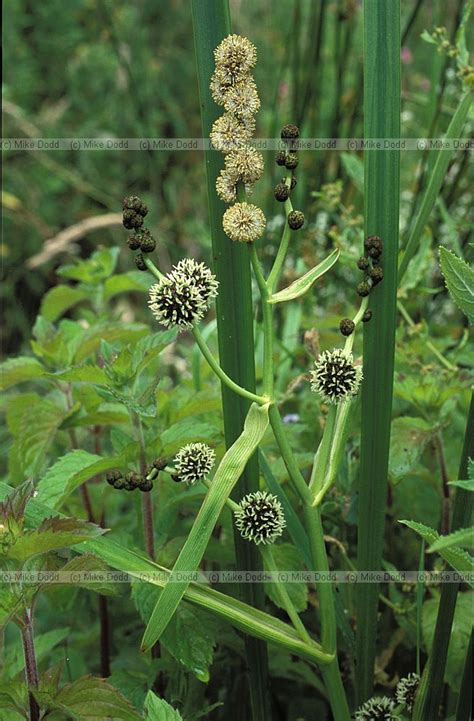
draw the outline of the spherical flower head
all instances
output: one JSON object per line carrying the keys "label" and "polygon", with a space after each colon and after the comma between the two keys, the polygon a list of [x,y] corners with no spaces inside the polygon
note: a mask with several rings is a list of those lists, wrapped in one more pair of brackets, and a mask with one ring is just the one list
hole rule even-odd
{"label": "spherical flower head", "polygon": [[192,259],[183,259],[174,266],[169,276],[179,282],[193,284],[200,294],[207,308],[209,307],[211,301],[217,296],[219,284],[211,270],[203,263],[199,263]]}
{"label": "spherical flower head", "polygon": [[210,86],[211,94],[214,101],[217,105],[224,106],[226,95],[232,85],[232,82],[221,69],[216,69],[211,77]]}
{"label": "spherical flower head", "polygon": [[319,355],[314,364],[314,368],[311,372],[311,389],[319,394],[325,403],[336,404],[346,401],[357,394],[362,380],[362,370],[360,366],[354,366],[353,357],[350,353],[346,354],[342,349],[335,349],[331,351],[325,351]]}
{"label": "spherical flower head", "polygon": [[156,319],[167,328],[174,326],[182,329],[191,327],[202,318],[206,309],[206,304],[197,287],[179,275],[173,275],[164,277],[158,284],[151,286],[149,294],[149,306]]}
{"label": "spherical flower head", "polygon": [[223,76],[232,82],[248,74],[256,64],[257,58],[257,54],[255,46],[246,38],[235,34],[231,34],[224,39],[217,47],[214,51],[214,55],[216,68],[222,72]]}
{"label": "spherical flower head", "polygon": [[242,149],[232,151],[227,154],[225,160],[225,169],[229,177],[234,178],[235,182],[241,181],[245,184],[251,184],[256,182],[262,177],[264,169],[264,162],[263,155],[253,147],[247,147]]}
{"label": "spherical flower head", "polygon": [[230,113],[225,113],[215,121],[211,130],[210,136],[212,147],[219,152],[226,153],[232,150],[245,147],[252,136],[255,126],[253,119],[240,119]]}
{"label": "spherical flower head", "polygon": [[400,717],[395,712],[395,702],[390,698],[385,696],[383,697],[374,697],[365,702],[356,712],[354,717],[355,721],[399,721]]}
{"label": "spherical flower head", "polygon": [[249,76],[244,79],[237,82],[228,89],[224,97],[224,106],[226,111],[236,115],[240,118],[249,118],[256,114],[260,108],[260,102],[255,81]]}
{"label": "spherical flower head", "polygon": [[[216,193],[221,200],[226,203],[233,203],[237,198],[236,180],[234,175],[230,174],[226,169],[222,169],[216,180]],[[227,158],[230,153],[225,157]]]}
{"label": "spherical flower head", "polygon": [[397,685],[395,694],[397,703],[405,706],[408,712],[412,711],[416,695],[420,682],[420,678],[418,674],[414,673],[410,673],[409,675],[401,679]]}
{"label": "spherical flower head", "polygon": [[176,475],[178,479],[192,485],[208,476],[215,462],[215,453],[209,446],[203,443],[190,443],[181,448],[174,459],[174,464],[177,471]]}
{"label": "spherical flower head", "polygon": [[277,497],[267,492],[258,491],[247,495],[239,502],[239,509],[234,512],[236,525],[244,539],[255,542],[257,545],[273,543],[281,535],[286,524],[281,504]]}
{"label": "spherical flower head", "polygon": [[231,240],[239,242],[253,242],[262,236],[266,225],[266,220],[263,211],[255,205],[243,202],[235,204],[226,210],[223,217],[223,228],[225,233]]}

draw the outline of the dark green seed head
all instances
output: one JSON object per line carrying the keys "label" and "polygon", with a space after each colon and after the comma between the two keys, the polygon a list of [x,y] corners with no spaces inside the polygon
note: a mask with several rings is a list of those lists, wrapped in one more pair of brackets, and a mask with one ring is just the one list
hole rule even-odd
{"label": "dark green seed head", "polygon": [[153,482],[144,478],[142,482],[139,485],[139,487],[140,491],[145,492],[150,492],[153,488]]}
{"label": "dark green seed head", "polygon": [[370,321],[372,317],[372,312],[369,308],[368,310],[366,310],[362,318],[362,322],[366,323]]}
{"label": "dark green seed head", "polygon": [[140,234],[136,232],[130,235],[129,235],[127,240],[127,244],[130,250],[134,251],[139,249],[140,247]]}
{"label": "dark green seed head", "polygon": [[293,210],[288,215],[288,225],[292,230],[296,230],[302,227],[304,223],[305,219],[304,215],[301,211]]}
{"label": "dark green seed head", "polygon": [[147,267],[144,261],[143,255],[140,253],[135,256],[135,263],[138,270],[142,271],[146,271]]}
{"label": "dark green seed head", "polygon": [[154,460],[152,465],[155,469],[159,471],[163,470],[166,466],[167,465],[167,461],[164,457],[159,457]]}
{"label": "dark green seed head", "polygon": [[339,326],[341,334],[345,336],[349,336],[350,335],[354,332],[355,326],[354,322],[350,319],[349,318],[346,318],[342,319]]}
{"label": "dark green seed head", "polygon": [[114,485],[115,481],[123,477],[121,473],[118,469],[114,469],[107,472],[106,477],[107,484]]}
{"label": "dark green seed head", "polygon": [[284,166],[286,162],[286,151],[282,150],[277,153],[275,159],[277,165],[280,166]]}
{"label": "dark green seed head", "polygon": [[369,275],[372,280],[373,284],[375,285],[382,281],[384,276],[382,267],[378,266],[374,267],[369,270]]}
{"label": "dark green seed head", "polygon": [[122,204],[123,210],[133,210],[144,217],[148,214],[148,210],[146,206],[141,199],[137,196],[128,196],[123,199]]}
{"label": "dark green seed head", "polygon": [[286,156],[286,160],[285,165],[287,169],[292,170],[296,169],[298,165],[299,160],[297,155],[293,152],[289,152]]}
{"label": "dark green seed head", "polygon": [[357,292],[359,296],[364,297],[368,296],[370,292],[371,288],[370,284],[365,281],[360,283],[357,286]]}
{"label": "dark green seed head", "polygon": [[132,209],[126,209],[123,213],[123,224],[125,228],[129,229],[140,228],[143,224],[143,216]]}
{"label": "dark green seed head", "polygon": [[120,490],[124,489],[126,486],[126,482],[123,477],[121,477],[114,481],[113,486],[115,489]]}
{"label": "dark green seed head", "polygon": [[146,235],[144,235],[141,241],[140,246],[142,253],[150,253],[154,251],[156,247],[156,242],[150,233]]}
{"label": "dark green seed head", "polygon": [[359,258],[357,262],[357,266],[360,270],[365,271],[369,266],[369,260],[364,256],[363,256]]}
{"label": "dark green seed head", "polygon": [[274,194],[277,201],[281,202],[285,202],[288,198],[290,193],[290,189],[288,187],[285,183],[279,183],[275,188]]}

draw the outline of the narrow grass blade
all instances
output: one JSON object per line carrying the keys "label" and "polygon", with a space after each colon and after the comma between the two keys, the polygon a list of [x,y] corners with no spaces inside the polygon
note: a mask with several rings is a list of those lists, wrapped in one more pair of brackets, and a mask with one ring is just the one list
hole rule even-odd
{"label": "narrow grass blade", "polygon": [[[215,191],[215,181],[223,165],[222,157],[217,152],[210,150],[206,152],[206,162],[213,269],[220,284],[216,306],[217,310],[218,338],[220,363],[225,372],[240,385],[250,390],[255,391],[255,368],[250,264],[247,249],[240,244],[230,242],[222,229],[222,216],[226,207],[218,198]],[[228,0],[191,0],[198,81],[202,121],[203,137],[208,138],[213,122],[221,112],[212,99],[209,84],[214,68],[213,50],[231,30]],[[251,638],[245,639],[253,721],[263,721],[270,718],[267,689],[268,683],[268,660],[265,646]],[[223,385],[222,391],[225,439],[228,448],[240,434],[250,404]],[[257,548],[252,544],[246,543],[236,531],[234,539],[238,569],[262,570],[262,562]],[[248,493],[258,489],[258,461],[255,455],[250,460],[235,489],[235,498],[239,499]],[[265,600],[263,584],[240,584],[239,596],[252,606],[262,608]]]}
{"label": "narrow grass blade", "polygon": [[[250,409],[241,435],[228,450],[221,461],[195,521],[173,568],[175,574],[192,572],[198,569],[217,521],[232,490],[243,471],[249,458],[256,450],[263,437],[268,424],[268,404],[259,407],[254,403]],[[159,639],[172,617],[190,582],[174,582],[166,585],[152,613],[142,641],[142,649],[147,650]]]}
{"label": "narrow grass blade", "polygon": [[465,662],[463,672],[456,710],[455,721],[470,721],[472,718],[472,705],[473,667],[473,632],[471,632],[470,641],[466,654]]}
{"label": "narrow grass blade", "polygon": [[[423,673],[419,691],[416,699],[412,717],[413,721],[431,721],[437,718],[443,691],[445,669],[459,585],[454,583],[445,583],[442,587],[434,635],[430,654]],[[462,488],[457,487],[450,532],[466,526],[471,522],[473,506],[473,493]],[[471,399],[459,472],[459,479],[468,479],[468,459],[474,457],[474,394]]]}
{"label": "narrow grass blade", "polygon": [[[374,317],[364,328],[364,380],[362,392],[362,421],[358,532],[358,568],[365,571],[380,570],[383,546],[393,381],[399,220],[399,185],[400,159],[398,150],[366,150],[364,156],[365,199],[365,235],[379,235],[384,245],[382,261],[385,279],[374,290],[369,303]],[[377,0],[364,0],[364,138],[400,138],[400,0],[384,2]],[[372,694],[376,641],[377,611],[379,589],[377,584],[360,584],[356,591],[357,635],[357,688],[358,704],[367,699]]]}
{"label": "narrow grass blade", "polygon": [[[276,644],[309,661],[319,664],[331,663],[332,657],[323,653],[320,644],[314,641],[309,644],[303,643],[293,628],[289,625],[259,610],[255,609],[240,601],[210,588],[192,583],[185,592],[184,599],[222,618],[247,634],[253,634],[256,638]],[[159,587],[164,587],[171,571],[105,536],[98,539],[79,544],[74,550],[80,553],[91,553],[100,558],[110,567],[143,581]],[[66,517],[55,510],[33,499],[27,504],[26,517],[30,525],[37,526],[45,519],[52,515]],[[14,489],[0,482],[0,502]]]}
{"label": "narrow grass blade", "polygon": [[[411,259],[416,253],[423,229],[435,204],[436,200],[445,178],[448,166],[452,156],[450,152],[442,149],[435,150],[437,157],[428,183],[423,194],[419,211],[410,234],[399,265],[398,282],[400,283]],[[459,137],[468,114],[473,97],[472,93],[468,92],[462,98],[447,130],[445,138],[451,140]]]}

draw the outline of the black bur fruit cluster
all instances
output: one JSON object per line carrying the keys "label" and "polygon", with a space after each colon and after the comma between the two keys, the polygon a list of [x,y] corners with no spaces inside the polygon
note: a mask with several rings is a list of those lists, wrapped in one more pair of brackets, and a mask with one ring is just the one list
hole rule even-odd
{"label": "black bur fruit cluster", "polygon": [[120,470],[116,469],[106,473],[106,479],[107,483],[117,490],[124,490],[131,491],[138,489],[143,492],[148,492],[152,490],[153,486],[153,482],[142,475],[134,471],[127,472],[124,476]]}
{"label": "black bur fruit cluster", "polygon": [[142,253],[150,253],[154,251],[156,247],[156,243],[150,231],[143,226],[145,216],[148,214],[148,208],[138,196],[127,196],[122,200],[123,214],[123,223],[124,227],[134,231],[127,239],[127,245],[131,251],[141,250],[140,254],[136,256],[135,261],[136,265],[139,270],[147,270]]}
{"label": "black bur fruit cluster", "polygon": [[[371,235],[366,237],[364,241],[364,255],[359,258],[356,263],[358,269],[364,273],[364,279],[356,286],[357,294],[361,297],[368,297],[374,287],[382,281],[384,276],[381,261],[383,250],[383,243],[380,237],[375,235]],[[340,323],[340,332],[345,336],[350,335],[354,330],[354,323],[348,319],[342,319]],[[367,323],[372,317],[372,311],[366,310],[362,318],[362,322]]]}
{"label": "black bur fruit cluster", "polygon": [[[279,202],[285,202],[290,196],[291,192],[298,183],[292,172],[297,168],[299,160],[297,153],[297,143],[299,136],[299,128],[293,124],[285,124],[281,130],[281,138],[287,149],[279,150],[275,157],[276,164],[284,167],[291,172],[291,179],[290,186],[287,185],[285,178],[276,185],[274,192],[275,199]],[[301,211],[293,210],[288,215],[287,221],[289,226],[292,230],[297,230],[303,226],[304,222],[304,215]]]}

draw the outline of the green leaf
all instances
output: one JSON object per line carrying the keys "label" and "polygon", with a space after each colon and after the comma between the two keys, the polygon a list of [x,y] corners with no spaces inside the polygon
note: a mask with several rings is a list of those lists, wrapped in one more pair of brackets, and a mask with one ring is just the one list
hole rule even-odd
{"label": "green leaf", "polygon": [[393,483],[398,483],[405,476],[406,476],[419,460],[427,443],[431,440],[437,429],[420,418],[403,416],[392,421],[389,464],[389,476]]}
{"label": "green leaf", "polygon": [[309,291],[314,282],[328,271],[338,260],[340,253],[339,249],[335,249],[328,257],[301,277],[292,283],[286,288],[271,296],[269,303],[274,304],[281,302],[286,302],[300,297]]}
{"label": "green leaf", "polygon": [[[303,570],[303,564],[301,555],[293,545],[285,543],[275,544],[272,550],[272,554],[277,567],[281,571],[298,571]],[[292,582],[285,584],[286,590],[297,612],[300,613],[306,609],[308,601],[308,588],[305,582]],[[266,592],[275,605],[286,610],[282,605],[273,583],[267,583],[265,587]]]}
{"label": "green leaf", "polygon": [[474,492],[474,479],[470,479],[468,480],[458,480],[450,482],[449,483],[448,485],[454,486],[472,492]]}
{"label": "green leaf", "polygon": [[32,406],[26,407],[18,421],[19,433],[12,448],[14,456],[17,461],[16,466],[10,469],[13,479],[20,481],[29,476],[36,476],[42,470],[48,450],[62,422],[69,412],[48,400],[41,399]]}
{"label": "green leaf", "polygon": [[178,711],[174,709],[164,700],[159,698],[150,690],[147,694],[144,705],[144,718],[148,721],[182,721],[182,717]]}
{"label": "green leaf", "polygon": [[363,161],[357,156],[353,154],[342,152],[341,157],[342,163],[347,174],[351,179],[357,189],[362,193],[364,189],[364,168]]}
{"label": "green leaf", "polygon": [[[61,568],[61,573],[83,573],[88,575],[87,579],[80,577],[74,580],[74,587],[78,587],[104,595],[111,596],[115,596],[118,592],[114,583],[103,580],[94,580],[96,574],[98,574],[97,578],[102,579],[104,575],[109,571],[109,567],[103,561],[93,554],[85,554],[75,557]],[[42,587],[43,591],[52,588],[57,588],[59,584],[55,583],[52,587],[48,584]]]}
{"label": "green leaf", "polygon": [[[450,637],[445,673],[445,679],[454,691],[459,690],[464,662],[472,628],[472,613],[474,598],[473,592],[465,592],[458,595]],[[422,631],[424,641],[428,650],[431,649],[436,621],[438,613],[439,598],[431,598],[423,604],[422,617]]]}
{"label": "green leaf", "polygon": [[90,285],[96,285],[111,276],[115,268],[118,258],[120,250],[116,247],[112,248],[107,248],[94,252],[90,258],[78,261],[74,264],[63,266],[57,270],[58,275]]}
{"label": "green leaf", "polygon": [[119,467],[123,459],[119,457],[103,457],[80,449],[71,451],[53,464],[39,482],[36,489],[36,499],[52,508],[59,508],[62,502],[79,486],[86,481],[103,472]]}
{"label": "green leaf", "polygon": [[17,721],[17,715],[10,712],[13,710],[21,715],[22,720],[28,717],[28,692],[26,684],[22,681],[5,681],[0,684],[0,719],[7,721]]}
{"label": "green leaf", "polygon": [[[57,628],[42,634],[35,634],[35,651],[37,663],[39,662],[50,653],[52,649],[63,641],[70,635],[71,630],[68,626],[64,628]],[[23,651],[20,641],[9,654],[7,666],[2,670],[6,678],[10,679],[21,673],[24,674],[24,660]]]}
{"label": "green leaf", "polygon": [[9,359],[0,365],[0,390],[2,391],[14,385],[40,377],[44,374],[45,370],[43,365],[37,360],[31,357],[24,356]]}
{"label": "green leaf", "polygon": [[454,546],[464,548],[471,548],[474,544],[474,527],[471,528],[459,529],[447,535],[441,536],[428,548],[428,553],[439,552],[443,550]]}
{"label": "green leaf", "polygon": [[474,323],[474,269],[469,266],[466,262],[447,249],[441,246],[440,249],[440,259],[441,269],[445,279],[446,285],[453,300],[460,309],[468,318],[470,323]]}
{"label": "green leaf", "polygon": [[149,328],[146,324],[136,323],[110,322],[95,325],[86,331],[80,345],[76,351],[75,356],[75,361],[79,363],[91,355],[99,350],[102,341],[106,341],[111,344],[120,342],[129,344],[133,344],[150,332]]}
{"label": "green leaf", "polygon": [[115,275],[106,279],[104,286],[104,300],[109,300],[114,296],[126,292],[148,292],[150,286],[150,282],[148,276],[140,271],[132,271],[127,273]]}
{"label": "green leaf", "polygon": [[103,679],[90,676],[84,676],[62,688],[52,701],[52,706],[79,721],[87,721],[99,719],[115,719],[123,721],[139,721],[141,717],[121,693]]}
{"label": "green leaf", "polygon": [[48,321],[53,322],[59,318],[68,310],[79,302],[90,298],[90,294],[87,290],[75,287],[64,285],[59,285],[49,290],[42,299],[40,310],[40,314]]}
{"label": "green leaf", "polygon": [[[254,402],[248,413],[242,433],[228,450],[221,461],[193,526],[174,566],[173,572],[192,571],[197,569],[202,559],[213,530],[227,499],[243,471],[248,460],[255,451],[262,439],[268,424],[269,403],[259,407]],[[148,649],[156,642],[170,621],[189,584],[190,583],[167,583],[154,610],[144,635],[141,647]]]}
{"label": "green leaf", "polygon": [[[160,643],[176,660],[193,673],[201,682],[208,683],[210,676],[209,669],[213,661],[214,650],[217,640],[218,626],[214,618],[193,607],[189,604],[181,603],[178,607],[172,619],[160,638]],[[132,597],[143,620],[147,624],[162,590],[156,589],[150,590],[147,584],[140,582],[132,582]]]}
{"label": "green leaf", "polygon": [[105,385],[110,381],[104,370],[98,366],[86,364],[87,365],[78,366],[54,373],[47,374],[51,379],[66,382],[73,382]]}
{"label": "green leaf", "polygon": [[429,228],[425,228],[420,242],[419,249],[412,259],[403,278],[401,285],[402,290],[406,291],[416,288],[426,275],[431,259],[432,254],[431,249],[432,235]]}
{"label": "green leaf", "polygon": [[49,518],[44,521],[38,529],[23,534],[17,537],[4,553],[6,557],[21,561],[59,549],[72,546],[94,537],[101,535],[106,532],[103,528],[87,522],[70,518]]}
{"label": "green leaf", "polygon": [[[438,549],[438,552],[449,565],[456,571],[461,574],[472,574],[474,571],[474,559],[466,552],[461,549],[455,548]],[[439,534],[433,529],[420,523],[404,520],[398,522],[407,526],[416,532],[425,540],[427,544],[431,545],[440,539]]]}
{"label": "green leaf", "polygon": [[437,42],[427,30],[422,30],[424,31],[420,34],[420,38],[427,42],[427,43],[437,45]]}

